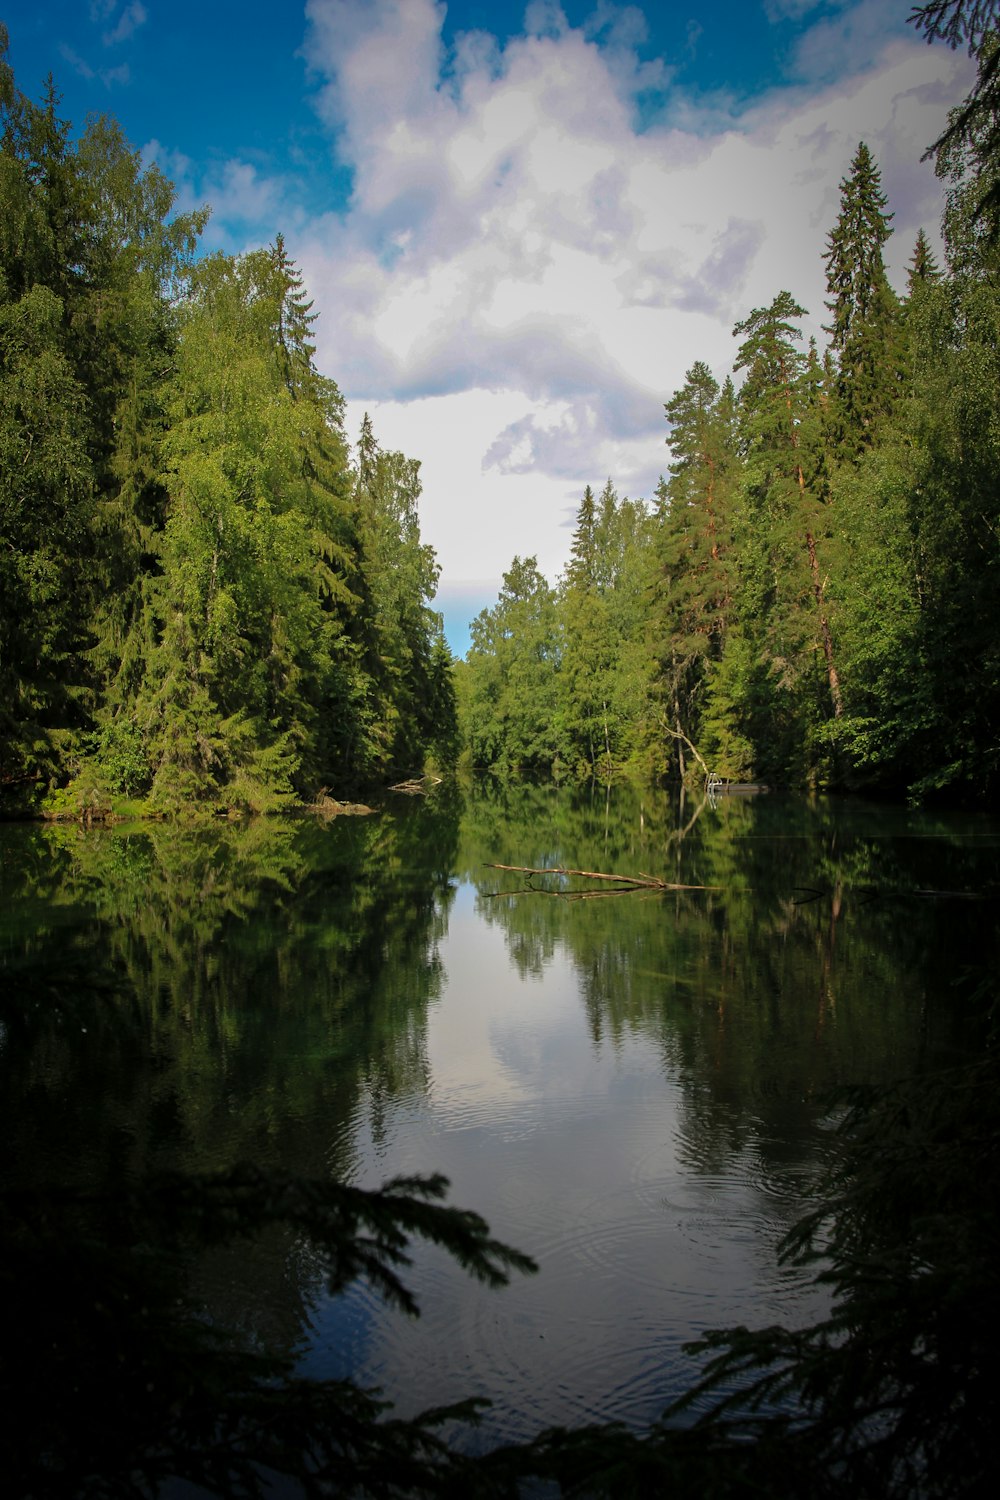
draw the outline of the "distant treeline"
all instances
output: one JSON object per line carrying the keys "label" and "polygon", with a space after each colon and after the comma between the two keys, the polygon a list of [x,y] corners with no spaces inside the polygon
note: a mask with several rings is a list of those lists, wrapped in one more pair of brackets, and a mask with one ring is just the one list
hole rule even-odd
{"label": "distant treeline", "polygon": [[418,463],[380,448],[366,417],[353,457],[344,434],[342,394],[314,365],[310,305],[282,242],[238,257],[194,254],[208,211],[171,216],[175,190],[154,165],[145,169],[113,120],[98,119],[73,140],[52,84],[39,105],[17,90],[0,25],[0,785],[7,808],[62,789],[68,801],[133,794],[164,810],[199,801],[263,810],[286,799],[420,769],[429,754],[449,755],[456,734],[452,663],[432,600],[439,569],[417,526]]}
{"label": "distant treeline", "polygon": [[596,499],[588,485],[579,507],[570,562],[555,588],[539,573],[534,557],[514,558],[496,605],[478,616],[459,680],[460,716],[469,755],[477,765],[603,775],[624,767],[657,776],[697,775],[981,798],[996,797],[1000,746],[1000,249],[997,232],[1000,185],[996,44],[988,38],[980,56],[981,84],[937,146],[937,171],[947,184],[943,231],[946,267],[939,267],[922,230],[916,239],[903,298],[888,283],[882,253],[892,230],[877,163],[862,142],[841,184],[840,211],[826,244],[828,343],[822,351],[799,330],[804,310],[786,290],[739,322],[734,372],[720,385],[704,362],[695,363],[665,406],[672,462],[652,505],[619,498],[610,480]]}

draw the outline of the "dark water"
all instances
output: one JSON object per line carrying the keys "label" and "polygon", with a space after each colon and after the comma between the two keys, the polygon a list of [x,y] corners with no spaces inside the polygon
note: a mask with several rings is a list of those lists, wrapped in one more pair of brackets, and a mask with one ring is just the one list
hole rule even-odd
{"label": "dark water", "polygon": [[[479,1441],[526,1436],[543,1424],[614,1418],[644,1423],[692,1380],[682,1343],[717,1325],[811,1320],[823,1306],[803,1272],[777,1266],[775,1252],[828,1148],[831,1092],[844,1084],[875,1083],[955,1057],[969,1039],[962,979],[995,956],[1000,828],[977,818],[768,796],[703,805],[625,789],[592,795],[541,788],[461,790],[443,785],[428,799],[397,798],[372,818],[175,828],[1,827],[0,973],[6,993],[0,1037],[0,1131],[4,1181],[93,1183],[155,1167],[216,1168],[244,1159],[373,1185],[398,1172],[445,1171],[455,1202],[483,1213],[495,1234],[535,1256],[542,1270],[497,1294],[469,1282],[442,1254],[416,1246],[409,1278],[424,1311],[419,1323],[386,1311],[365,1285],[334,1302],[325,1296],[307,1245],[276,1234],[248,1252],[217,1254],[199,1273],[205,1309],[298,1352],[305,1371],[377,1382],[404,1412],[478,1393],[495,1402]],[[691,889],[621,894],[599,884],[497,871],[488,862],[652,874]]]}

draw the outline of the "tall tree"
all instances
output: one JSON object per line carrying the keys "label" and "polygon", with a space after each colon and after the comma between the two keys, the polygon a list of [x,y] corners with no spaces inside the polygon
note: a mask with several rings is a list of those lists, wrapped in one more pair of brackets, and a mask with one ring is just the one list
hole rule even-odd
{"label": "tall tree", "polygon": [[942,274],[922,226],[918,231],[912,256],[907,269],[907,296],[909,300],[923,288],[939,281]]}
{"label": "tall tree", "polygon": [[642,667],[644,615],[642,557],[648,520],[644,505],[619,498],[609,477],[598,500],[587,485],[579,507],[570,560],[560,591],[560,611],[564,627],[562,674],[567,751],[579,768],[609,774],[635,749],[638,726],[645,708],[645,687]]}
{"label": "tall tree", "polygon": [[891,231],[879,170],[865,142],[859,144],[848,176],[841,181],[840,213],[830,234],[826,256],[830,346],[837,367],[834,388],[837,444],[846,458],[854,455],[873,443],[878,425],[889,413],[899,389],[898,302],[887,280],[882,253]]}
{"label": "tall tree", "polygon": [[0,572],[2,579],[0,614],[0,761],[4,778],[60,773],[89,725],[89,717],[119,663],[141,591],[156,470],[157,391],[170,364],[172,301],[205,216],[170,216],[174,191],[154,167],[145,169],[112,121],[94,120],[74,144],[51,80],[38,106],[19,92],[6,59],[6,31],[0,26],[0,430]]}
{"label": "tall tree", "polygon": [[741,568],[743,591],[742,623],[759,641],[768,659],[772,688],[771,709],[783,726],[779,734],[773,726],[762,736],[761,727],[750,737],[758,742],[785,743],[787,753],[809,740],[805,727],[815,721],[819,706],[811,701],[811,661],[817,645],[822,653],[829,701],[836,716],[842,712],[842,699],[817,538],[827,518],[817,477],[822,465],[816,448],[822,430],[809,403],[815,392],[815,369],[797,346],[802,336],[797,322],[805,312],[785,290],[768,307],[755,309],[733,332],[742,339],[734,368],[748,371],[740,394],[742,438],[746,460]]}
{"label": "tall tree", "polygon": [[365,412],[356,451],[354,493],[362,552],[364,607],[362,613],[367,625],[367,657],[373,692],[373,731],[379,746],[379,758],[386,769],[418,770],[431,747],[442,756],[455,739],[454,701],[445,667],[450,658],[439,614],[431,607],[440,572],[433,549],[421,540],[418,503],[422,488],[419,461],[378,445],[369,416]]}
{"label": "tall tree", "polygon": [[[154,637],[135,704],[154,774],[153,793],[164,801],[219,794],[250,807],[265,806],[322,771],[317,759],[327,716],[353,712],[347,693],[334,690],[340,657],[349,651],[346,623],[357,600],[350,585],[357,567],[348,514],[346,447],[339,426],[340,397],[334,384],[314,374],[289,380],[289,348],[274,337],[276,328],[289,325],[297,287],[279,253],[258,250],[236,260],[214,255],[198,267],[185,313],[163,447],[170,507],[157,550],[161,572],[153,587]],[[308,363],[305,346],[290,349]]]}
{"label": "tall tree", "polygon": [[667,442],[674,456],[668,482],[661,481],[652,551],[654,561],[649,623],[657,661],[658,693],[671,750],[665,764],[675,760],[683,778],[686,760],[685,749],[698,742],[703,693],[711,665],[721,660],[732,599],[732,512],[737,461],[734,426],[734,393],[730,380],[722,391],[706,365],[699,361],[687,372],[685,384],[664,407],[671,429]]}

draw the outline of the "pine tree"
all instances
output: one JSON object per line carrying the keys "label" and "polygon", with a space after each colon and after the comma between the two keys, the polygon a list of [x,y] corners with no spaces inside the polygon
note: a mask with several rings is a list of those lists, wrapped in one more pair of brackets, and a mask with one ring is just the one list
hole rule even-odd
{"label": "pine tree", "polygon": [[859,143],[849,175],[841,181],[841,205],[837,222],[830,234],[825,259],[831,323],[827,328],[837,371],[834,388],[836,444],[844,457],[852,457],[874,442],[878,426],[888,415],[899,390],[898,302],[888,282],[881,252],[891,233],[892,214],[887,213],[879,170],[865,142]]}

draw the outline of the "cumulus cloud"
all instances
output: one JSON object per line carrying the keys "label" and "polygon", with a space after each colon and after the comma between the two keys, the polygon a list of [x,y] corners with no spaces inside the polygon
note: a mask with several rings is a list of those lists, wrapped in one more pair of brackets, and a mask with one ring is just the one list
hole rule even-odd
{"label": "cumulus cloud", "polygon": [[[697,358],[723,376],[733,361],[732,324],[785,287],[811,311],[807,332],[820,333],[825,318],[822,251],[838,210],[839,184],[862,137],[877,157],[896,220],[889,265],[899,284],[918,226],[933,232],[940,214],[940,187],[919,155],[971,78],[968,59],[928,46],[899,26],[899,6],[876,0],[811,5],[807,0],[768,0],[775,20],[816,13],[792,57],[788,79],[733,119],[731,106],[679,95],[669,64],[640,62],[646,22],[640,10],[600,0],[586,25],[573,27],[554,0],[533,0],[521,33],[501,44],[479,31],[443,45],[444,5],[435,0],[308,0],[305,53],[319,83],[316,103],[354,185],[347,212],[302,225],[292,244],[320,310],[320,360],[344,387],[401,431],[403,409],[422,403],[422,439],[411,451],[427,453],[455,441],[457,413],[462,412],[464,470],[450,475],[476,525],[432,538],[447,569],[481,577],[473,552],[494,527],[484,514],[518,486],[534,528],[496,559],[497,574],[517,549],[549,560],[566,547],[564,523],[583,484],[613,474],[620,490],[648,495],[665,460],[663,405]],[[234,195],[267,191],[252,179],[227,184]]]}

